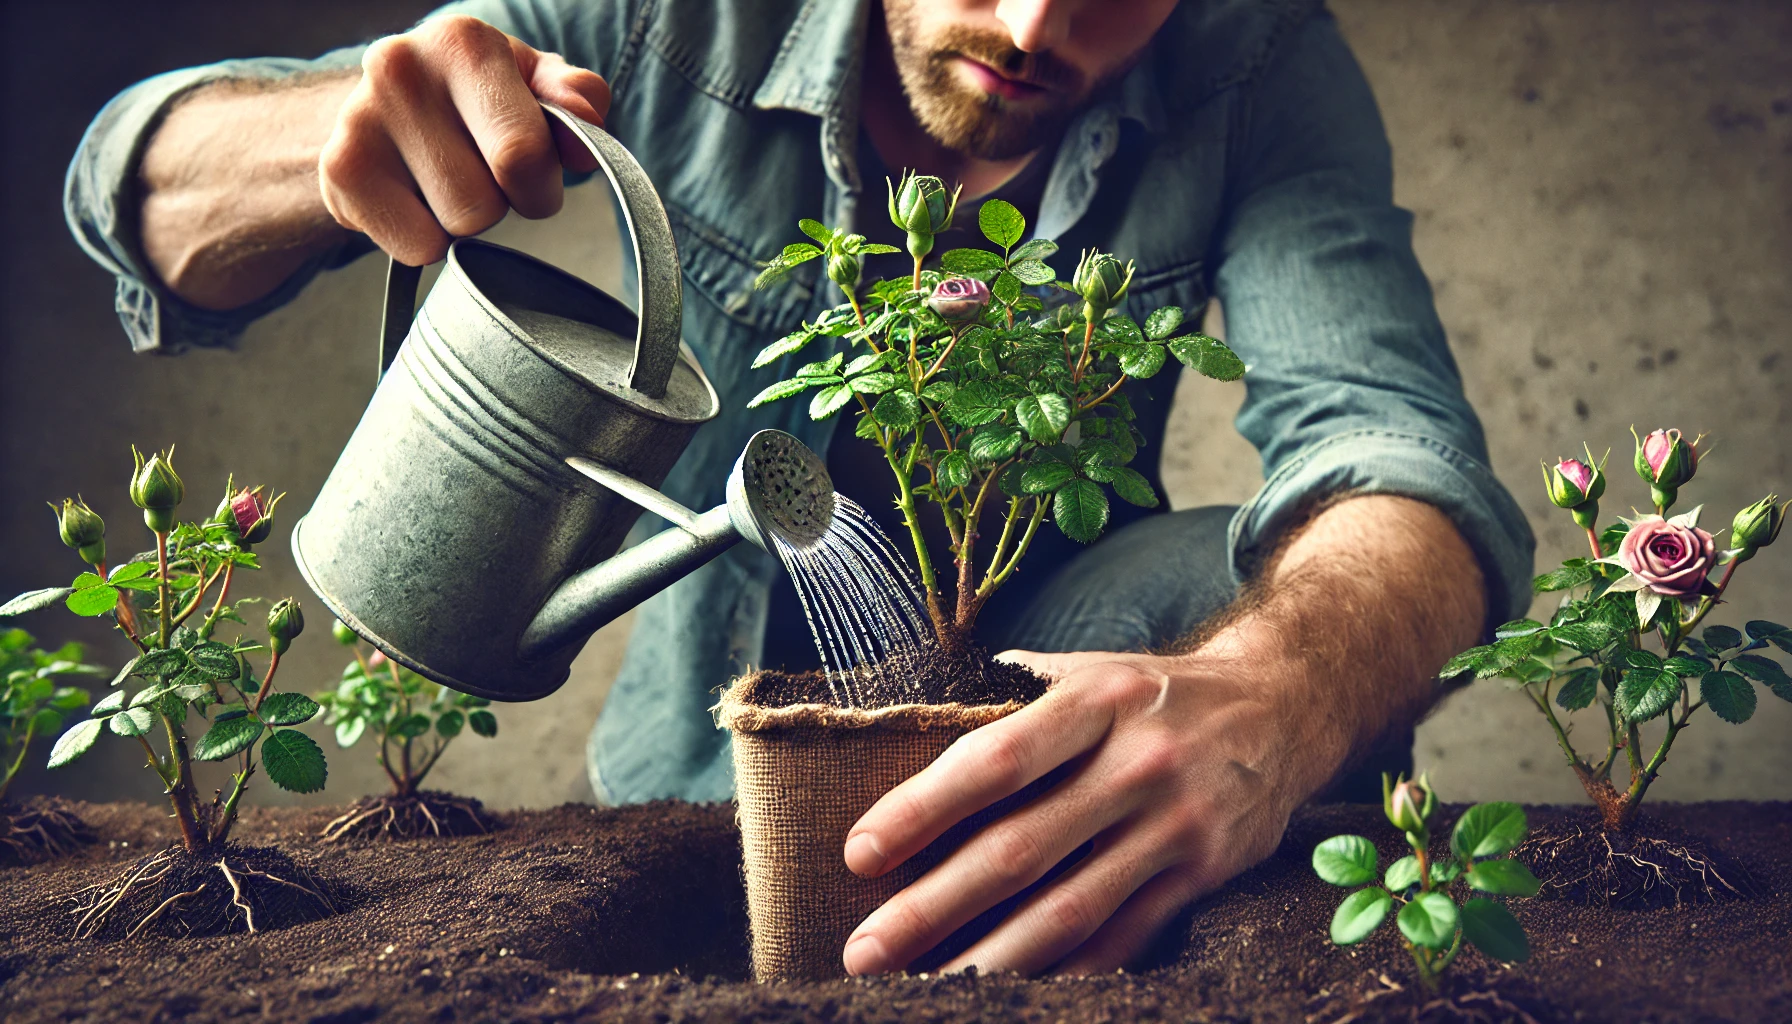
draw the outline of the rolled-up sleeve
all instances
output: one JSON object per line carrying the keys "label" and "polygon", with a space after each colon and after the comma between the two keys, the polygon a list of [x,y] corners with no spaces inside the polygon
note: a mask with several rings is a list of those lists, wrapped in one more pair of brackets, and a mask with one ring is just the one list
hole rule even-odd
{"label": "rolled-up sleeve", "polygon": [[1490,621],[1517,618],[1528,607],[1535,540],[1520,509],[1490,469],[1481,425],[1467,401],[1428,286],[1411,246],[1412,216],[1393,204],[1391,156],[1375,103],[1366,81],[1329,16],[1310,21],[1239,99],[1242,134],[1234,154],[1228,219],[1219,237],[1214,287],[1225,312],[1228,341],[1247,363],[1247,395],[1236,424],[1262,455],[1266,484],[1234,517],[1230,537],[1234,570],[1241,580],[1291,523],[1323,499],[1340,494],[1375,493],[1402,495],[1430,503],[1448,515],[1475,553],[1486,577]]}

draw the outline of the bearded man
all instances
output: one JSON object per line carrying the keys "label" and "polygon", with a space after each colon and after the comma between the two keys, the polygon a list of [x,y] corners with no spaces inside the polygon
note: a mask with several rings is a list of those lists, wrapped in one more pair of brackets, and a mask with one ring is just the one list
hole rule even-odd
{"label": "bearded man", "polygon": [[[69,219],[86,248],[118,276],[118,310],[138,350],[226,343],[254,318],[291,299],[315,273],[378,248],[406,264],[428,264],[509,212],[546,218],[593,162],[545,120],[538,99],[607,126],[639,159],[665,198],[683,261],[686,336],[720,395],[723,414],[700,431],[664,489],[690,508],[719,504],[730,463],[752,431],[776,425],[826,452],[835,427],[809,423],[797,403],[745,410],[779,369],[749,370],[753,354],[830,301],[813,275],[781,290],[755,291],[756,262],[787,245],[799,216],[886,237],[884,178],[908,168],[963,184],[965,206],[998,191],[1068,253],[1092,246],[1138,260],[1129,308],[1222,303],[1228,342],[1250,366],[1238,429],[1261,451],[1267,483],[1246,506],[1136,515],[1087,550],[1038,549],[1026,565],[1040,582],[985,612],[986,641],[1056,681],[1034,705],[970,735],[875,805],[851,831],[841,855],[867,877],[892,869],[954,823],[1063,766],[1062,782],[986,829],[862,922],[841,953],[854,974],[901,969],[964,922],[1036,882],[1075,849],[1090,849],[947,968],[1097,971],[1127,963],[1178,910],[1273,851],[1295,806],[1321,791],[1367,795],[1351,771],[1409,760],[1413,722],[1438,696],[1433,675],[1447,656],[1526,608],[1533,541],[1522,515],[1494,477],[1410,242],[1411,216],[1392,205],[1391,158],[1371,93],[1331,18],[1311,0],[465,0],[402,34],[312,60],[237,60],[158,76],[123,93],[97,117],[70,172]],[[744,665],[801,661],[809,639],[773,560],[743,545],[642,607],[627,658],[588,746],[592,782],[602,801],[729,797],[728,743],[709,718],[712,690]],[[1175,377],[1164,373],[1131,392],[1147,441],[1161,443]],[[847,427],[829,459],[846,494],[866,475]],[[873,475],[860,503],[883,508],[888,484]]]}

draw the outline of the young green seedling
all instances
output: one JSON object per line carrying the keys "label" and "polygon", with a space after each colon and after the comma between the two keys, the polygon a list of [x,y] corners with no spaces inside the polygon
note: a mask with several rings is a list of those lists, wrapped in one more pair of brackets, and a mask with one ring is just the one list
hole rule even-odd
{"label": "young green seedling", "polygon": [[[1792,629],[1766,620],[1747,621],[1744,633],[1724,624],[1699,627],[1722,599],[1738,566],[1775,541],[1788,507],[1772,494],[1736,513],[1725,550],[1699,525],[1702,507],[1669,518],[1667,513],[1701,461],[1697,440],[1687,441],[1678,430],[1656,430],[1636,441],[1635,470],[1650,489],[1652,511],[1599,528],[1599,499],[1605,491],[1604,460],[1564,459],[1543,471],[1551,503],[1568,511],[1586,536],[1589,557],[1571,558],[1534,581],[1535,592],[1565,594],[1548,625],[1525,618],[1499,627],[1494,643],[1465,650],[1445,665],[1440,676],[1499,677],[1526,694],[1551,728],[1569,766],[1597,806],[1607,830],[1627,830],[1677,738],[1696,711],[1707,706],[1726,723],[1746,722],[1757,709],[1756,685],[1792,702],[1792,677],[1767,654],[1772,646],[1792,654]],[[1598,704],[1605,729],[1605,751],[1596,759],[1585,757],[1573,745],[1565,715]],[[1641,726],[1662,718],[1666,729],[1652,751],[1645,747]],[[1621,752],[1629,770],[1621,786],[1611,781]]]}
{"label": "young green seedling", "polygon": [[[759,352],[753,367],[776,365],[789,376],[761,390],[749,408],[813,391],[808,413],[819,421],[852,406],[858,414],[857,435],[878,445],[892,473],[930,617],[941,642],[952,644],[969,633],[981,607],[1014,573],[1039,528],[1048,516],[1066,536],[1083,543],[1094,542],[1109,521],[1107,487],[1132,504],[1154,507],[1160,500],[1145,477],[1129,466],[1143,440],[1123,388],[1128,381],[1153,377],[1171,356],[1206,376],[1229,381],[1242,377],[1246,367],[1223,343],[1197,332],[1180,333],[1185,313],[1174,305],[1158,308],[1141,324],[1116,311],[1127,295],[1134,267],[1104,252],[1084,252],[1071,282],[1061,281],[1045,261],[1058,251],[1054,241],[1026,238],[1027,223],[1014,205],[988,200],[978,210],[978,226],[994,248],[960,248],[942,254],[939,272],[922,268],[937,235],[951,225],[957,199],[939,179],[910,174],[890,190],[890,217],[905,234],[913,272],[860,289],[863,258],[898,250],[805,218],[798,226],[814,243],[794,243],[767,263],[758,285],[773,285],[810,260],[826,257],[826,276],[848,300]],[[951,578],[941,572],[921,533],[920,501],[936,506],[950,536]],[[846,347],[789,371],[793,357],[820,337]],[[1003,519],[992,550],[979,563],[984,519],[998,506]],[[1048,310],[1040,292],[1070,299]]]}
{"label": "young green seedling", "polygon": [[1540,883],[1522,863],[1504,856],[1525,839],[1528,827],[1523,809],[1514,803],[1485,803],[1472,806],[1458,821],[1452,833],[1449,854],[1439,859],[1432,856],[1430,826],[1437,802],[1426,779],[1392,781],[1384,774],[1384,812],[1389,822],[1402,831],[1413,853],[1390,863],[1377,886],[1379,855],[1372,841],[1357,835],[1337,835],[1316,846],[1312,859],[1314,870],[1325,882],[1349,889],[1362,885],[1336,908],[1329,935],[1337,945],[1352,945],[1370,936],[1397,906],[1396,924],[1413,958],[1419,980],[1427,990],[1435,990],[1438,977],[1455,960],[1465,940],[1493,959],[1516,962],[1528,959],[1531,949],[1522,927],[1501,902],[1481,895],[1466,898],[1471,891],[1506,897],[1527,897],[1536,894]]}
{"label": "young green seedling", "polygon": [[468,729],[483,737],[495,737],[499,725],[488,700],[451,690],[404,668],[375,650],[370,656],[361,650],[359,637],[342,622],[333,625],[333,634],[356,658],[344,669],[338,689],[316,695],[341,747],[348,748],[370,734],[378,739],[377,759],[392,785],[391,791],[380,797],[364,799],[325,827],[322,837],[332,841],[353,834],[403,837],[489,831],[494,824],[476,800],[423,791],[421,785],[450,743]]}
{"label": "young green seedling", "polygon": [[[57,516],[62,539],[91,567],[69,585],[25,593],[0,608],[0,616],[61,604],[80,616],[108,616],[139,653],[116,674],[113,691],[94,704],[91,716],[64,732],[50,751],[49,768],[65,766],[91,750],[103,731],[137,743],[164,787],[181,837],[180,844],[132,870],[112,888],[101,887],[79,910],[78,936],[110,930],[115,915],[134,913],[137,900],[124,898],[194,861],[219,874],[201,884],[240,910],[240,921],[253,931],[256,886],[302,888],[327,908],[327,894],[230,860],[227,845],[251,777],[259,770],[283,789],[304,793],[322,789],[328,772],[317,743],[294,727],[317,715],[318,705],[301,694],[277,692],[273,686],[281,657],[305,626],[298,602],[287,597],[266,613],[266,645],[241,631],[227,640],[217,634],[229,624],[247,625],[239,612],[256,598],[230,598],[237,573],[260,568],[252,547],[270,535],[279,498],[267,501],[262,489],[238,489],[229,483],[215,513],[200,521],[181,521],[176,513],[185,496],[185,485],[172,466],[172,450],[145,458],[133,448],[135,466],[128,491],[154,537],[154,548],[107,569],[104,522],[83,503],[65,501]],[[228,788],[203,801],[194,772],[194,761],[233,761],[236,768]],[[133,935],[164,915],[176,921],[188,906],[160,905],[128,928]],[[256,673],[249,655],[269,652],[265,672]],[[204,904],[197,888],[181,896]]]}
{"label": "young green seedling", "polygon": [[0,862],[25,862],[70,851],[89,835],[86,826],[74,814],[52,805],[20,807],[6,802],[7,795],[32,743],[39,738],[59,734],[65,716],[88,706],[91,697],[85,688],[65,684],[70,678],[103,674],[102,668],[84,663],[83,645],[70,642],[54,652],[35,648],[32,636],[21,628],[0,631],[0,772]]}

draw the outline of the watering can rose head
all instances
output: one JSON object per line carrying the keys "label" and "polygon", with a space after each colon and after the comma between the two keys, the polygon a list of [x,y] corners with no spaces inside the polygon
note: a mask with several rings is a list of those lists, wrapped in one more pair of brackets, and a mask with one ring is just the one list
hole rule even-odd
{"label": "watering can rose head", "polygon": [[948,278],[938,285],[927,301],[928,306],[944,320],[956,324],[969,323],[977,320],[991,301],[991,292],[987,285],[980,281],[967,278]]}
{"label": "watering can rose head", "polygon": [[60,536],[64,544],[77,550],[85,562],[96,566],[105,559],[105,523],[82,499],[65,499],[59,511],[53,503],[50,507],[57,513]]}

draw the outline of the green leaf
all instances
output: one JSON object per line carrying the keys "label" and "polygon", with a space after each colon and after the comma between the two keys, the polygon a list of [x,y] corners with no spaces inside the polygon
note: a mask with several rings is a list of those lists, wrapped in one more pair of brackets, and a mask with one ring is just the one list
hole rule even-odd
{"label": "green leaf", "polygon": [[263,732],[263,724],[251,717],[219,718],[198,741],[193,748],[192,757],[202,761],[216,761],[225,759],[250,747]]}
{"label": "green leaf", "polygon": [[1024,435],[1020,429],[1004,425],[989,425],[980,429],[972,436],[968,449],[971,457],[980,462],[999,462],[1013,456],[1025,440]]}
{"label": "green leaf", "polygon": [[1621,634],[1600,622],[1575,622],[1554,626],[1549,629],[1549,635],[1554,639],[1584,653],[1599,651],[1619,639]]}
{"label": "green leaf", "polygon": [[68,764],[86,753],[94,744],[101,731],[104,720],[99,718],[93,718],[77,724],[62,735],[53,746],[47,766],[53,769]]}
{"label": "green leaf", "polygon": [[1420,876],[1417,858],[1412,855],[1406,855],[1393,862],[1384,874],[1384,885],[1390,892],[1399,893],[1419,883]]}
{"label": "green leaf", "polygon": [[1557,570],[1537,576],[1533,582],[1534,593],[1556,592],[1586,584],[1592,580],[1595,573],[1586,559],[1572,559]]}
{"label": "green leaf", "polygon": [[1056,253],[1060,247],[1054,241],[1047,239],[1035,238],[1024,243],[1011,253],[1011,260],[1016,262],[1024,260],[1042,260],[1048,258]]}
{"label": "green leaf", "polygon": [[1001,417],[1006,411],[1000,391],[990,384],[978,380],[960,388],[944,403],[947,415],[962,426],[975,427],[991,422]]}
{"label": "green leaf", "polygon": [[888,363],[892,354],[890,350],[862,354],[847,363],[842,372],[848,379],[880,369]]}
{"label": "green leaf", "polygon": [[1167,338],[1182,324],[1185,314],[1181,307],[1172,305],[1159,308],[1149,315],[1143,328],[1145,336],[1156,341],[1161,341]]}
{"label": "green leaf", "polygon": [[0,618],[21,615],[47,607],[71,595],[74,589],[70,587],[55,587],[30,591],[20,594],[0,606]]}
{"label": "green leaf", "polygon": [[[1792,629],[1767,620],[1751,620],[1744,625],[1750,638],[1756,640],[1766,640],[1785,652],[1792,653]],[[0,615],[5,614],[4,610],[0,610]]]}
{"label": "green leaf", "polygon": [[985,237],[1005,250],[1012,249],[1025,234],[1026,224],[1025,218],[1015,206],[1001,199],[989,199],[979,208],[978,223]]}
{"label": "green leaf", "polygon": [[391,735],[406,738],[416,738],[425,734],[430,730],[432,723],[427,715],[419,713],[414,713],[396,721],[389,726],[388,731]]}
{"label": "green leaf", "polygon": [[451,739],[457,736],[463,728],[465,716],[460,710],[449,710],[441,715],[435,722],[435,731],[444,738]]}
{"label": "green leaf", "polygon": [[468,717],[469,727],[477,734],[484,737],[494,737],[498,730],[498,723],[495,717],[491,712],[484,710],[477,710],[470,713]]}
{"label": "green leaf", "polygon": [[1556,703],[1565,710],[1572,711],[1591,706],[1597,695],[1597,685],[1601,674],[1599,669],[1594,667],[1582,667],[1568,673],[1555,698]]}
{"label": "green leaf", "polygon": [[1048,265],[1036,259],[1023,259],[1011,263],[1008,269],[1023,285],[1036,286],[1049,284],[1056,279],[1056,274]]}
{"label": "green leaf", "polygon": [[1476,862],[1469,870],[1467,880],[1471,888],[1496,895],[1523,897],[1535,896],[1541,883],[1523,863],[1509,859],[1493,859]]}
{"label": "green leaf", "polygon": [[1070,412],[1068,401],[1059,394],[1047,393],[1026,396],[1016,404],[1015,413],[1019,423],[1037,444],[1055,444],[1068,425]]}
{"label": "green leaf", "polygon": [[271,725],[284,726],[298,725],[310,720],[321,710],[320,706],[309,697],[296,693],[275,693],[268,696],[259,709],[258,714]]}
{"label": "green leaf", "polygon": [[156,563],[148,561],[133,561],[114,567],[107,575],[107,581],[116,585],[141,578],[147,576],[156,569]]}
{"label": "green leaf", "polygon": [[188,668],[189,663],[187,654],[178,648],[158,649],[147,651],[134,660],[134,666],[130,674],[145,678],[166,678],[184,671]]}
{"label": "green leaf", "polygon": [[948,251],[941,258],[941,267],[948,275],[967,276],[983,274],[1002,270],[1007,265],[1000,255],[985,250],[970,248],[961,248]]}
{"label": "green leaf", "polygon": [[108,719],[110,729],[119,736],[130,737],[142,735],[150,731],[153,726],[153,714],[149,708],[141,706],[126,708]]}
{"label": "green leaf", "polygon": [[1055,492],[1053,504],[1053,516],[1061,532],[1071,539],[1085,544],[1092,543],[1106,526],[1109,515],[1109,504],[1100,487],[1092,482],[1080,479],[1072,481]]}
{"label": "green leaf", "polygon": [[1223,381],[1233,381],[1242,377],[1246,369],[1242,361],[1225,345],[1216,339],[1203,335],[1192,335],[1170,341],[1169,350],[1186,366],[1210,378]]}
{"label": "green leaf", "polygon": [[1157,507],[1160,502],[1155,490],[1144,476],[1136,471],[1125,467],[1117,467],[1112,470],[1114,474],[1112,485],[1116,493],[1124,500],[1134,505],[1148,508]]}
{"label": "green leaf", "polygon": [[808,379],[813,383],[836,383],[844,361],[844,353],[836,353],[829,358],[805,364],[796,371],[795,377]]}
{"label": "green leaf", "polygon": [[901,381],[895,374],[884,372],[873,372],[852,379],[847,383],[851,391],[866,394],[881,394],[896,388]]}
{"label": "green leaf", "polygon": [[1702,634],[1703,641],[1714,652],[1723,651],[1742,646],[1744,642],[1743,634],[1732,627],[1721,625],[1713,625],[1705,628]]}
{"label": "green leaf", "polygon": [[1530,619],[1522,619],[1505,623],[1496,628],[1494,636],[1498,639],[1506,639],[1533,635],[1544,631],[1546,627],[1542,624]]}
{"label": "green leaf", "polygon": [[365,732],[367,719],[359,714],[336,723],[335,728],[335,739],[339,746],[345,748],[353,746]]}
{"label": "green leaf", "polygon": [[321,748],[308,735],[293,729],[278,729],[271,732],[263,743],[261,750],[263,767],[269,779],[281,788],[290,792],[307,793],[323,789],[327,779],[327,764]]}
{"label": "green leaf", "polygon": [[65,603],[70,611],[82,616],[95,617],[112,611],[119,601],[120,593],[118,588],[103,584],[75,590],[67,596]]}
{"label": "green leaf", "polygon": [[1757,704],[1757,696],[1751,683],[1740,675],[1727,671],[1710,671],[1703,676],[1700,683],[1700,696],[1718,717],[1733,724],[1739,724],[1754,716]]}
{"label": "green leaf", "polygon": [[833,415],[852,401],[854,391],[851,386],[843,383],[827,387],[816,393],[811,402],[809,412],[812,420],[823,420]]}
{"label": "green leaf", "polygon": [[969,457],[964,451],[953,451],[943,455],[936,464],[935,471],[940,486],[948,490],[965,486],[970,480],[971,470]]}
{"label": "green leaf", "polygon": [[1713,667],[1708,660],[1684,655],[1677,655],[1663,662],[1662,670],[1683,677],[1701,676]]}
{"label": "green leaf", "polygon": [[762,390],[748,403],[747,408],[752,409],[768,403],[799,394],[817,383],[816,381],[797,378],[776,383]]}
{"label": "green leaf", "polygon": [[803,218],[798,221],[798,228],[822,247],[831,243],[838,233],[820,222],[809,218]]}
{"label": "green leaf", "polygon": [[1020,485],[1024,494],[1041,494],[1053,492],[1073,479],[1075,474],[1073,468],[1066,464],[1058,461],[1039,461],[1027,465],[1022,472]]}
{"label": "green leaf", "polygon": [[1160,371],[1164,363],[1166,355],[1165,345],[1148,343],[1143,345],[1131,346],[1120,353],[1119,363],[1123,372],[1136,379],[1148,379]]}
{"label": "green leaf", "polygon": [[226,644],[208,641],[196,646],[186,655],[200,674],[209,679],[222,681],[236,678],[240,672],[237,654]]}
{"label": "green leaf", "polygon": [[1618,710],[1629,722],[1640,722],[1651,720],[1666,711],[1681,692],[1681,683],[1678,676],[1657,668],[1633,668],[1625,673],[1614,696],[1614,703]]}
{"label": "green leaf", "polygon": [[1340,887],[1353,887],[1375,880],[1378,855],[1372,842],[1359,835],[1340,835],[1329,838],[1316,846],[1312,855],[1312,865],[1315,872],[1322,880]]}
{"label": "green leaf", "polygon": [[1457,907],[1450,897],[1435,891],[1420,894],[1401,908],[1397,916],[1397,925],[1404,936],[1415,945],[1435,950],[1447,949],[1454,941],[1459,919]]}
{"label": "green leaf", "polygon": [[111,693],[94,705],[91,713],[97,718],[114,714],[125,706],[127,691],[120,689]]}
{"label": "green leaf", "polygon": [[993,297],[1006,305],[1013,305],[1020,296],[1022,286],[1019,278],[1009,271],[1005,270],[998,274],[990,287]]}
{"label": "green leaf", "polygon": [[1522,927],[1505,906],[1493,900],[1481,898],[1467,900],[1461,910],[1461,925],[1464,938],[1482,953],[1495,960],[1509,962],[1523,962],[1529,958],[1530,946]]}
{"label": "green leaf", "polygon": [[763,348],[755,357],[751,365],[751,369],[757,369],[773,363],[785,356],[799,351],[808,345],[819,334],[808,325],[804,326]]}
{"label": "green leaf", "polygon": [[859,251],[861,255],[870,255],[893,254],[902,251],[900,247],[881,243],[866,243],[861,245]]}
{"label": "green leaf", "polygon": [[89,702],[89,695],[86,690],[73,687],[61,687],[54,692],[50,699],[50,705],[58,710],[66,711],[79,709],[87,706]]}
{"label": "green leaf", "polygon": [[920,402],[916,395],[906,390],[898,389],[884,393],[877,401],[872,410],[872,415],[876,422],[888,427],[903,430],[913,429],[919,421],[920,413]]}
{"label": "green leaf", "polygon": [[61,728],[63,717],[60,712],[52,708],[44,707],[31,716],[28,728],[37,734],[46,735],[53,734]]}
{"label": "green leaf", "polygon": [[1455,825],[1452,834],[1451,847],[1456,856],[1476,860],[1504,855],[1523,841],[1528,829],[1527,819],[1521,805],[1509,802],[1489,802],[1475,805],[1465,812]]}
{"label": "green leaf", "polygon": [[1792,701],[1792,679],[1778,663],[1768,658],[1751,653],[1738,656],[1728,663],[1728,667],[1769,687],[1775,695],[1784,700]]}
{"label": "green leaf", "polygon": [[1376,887],[1369,887],[1351,894],[1342,901],[1335,912],[1330,925],[1330,939],[1336,945],[1352,945],[1367,937],[1383,922],[1392,906],[1392,899],[1388,892]]}

